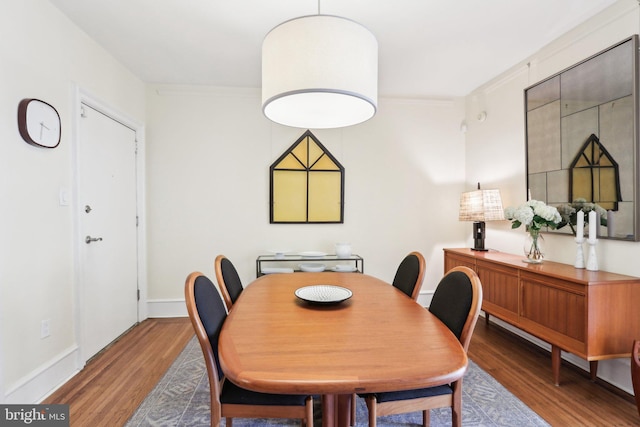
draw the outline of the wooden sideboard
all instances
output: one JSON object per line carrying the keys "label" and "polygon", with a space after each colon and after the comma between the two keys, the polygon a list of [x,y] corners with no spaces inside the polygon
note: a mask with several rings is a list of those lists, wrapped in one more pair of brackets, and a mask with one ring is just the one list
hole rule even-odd
{"label": "wooden sideboard", "polygon": [[445,272],[456,266],[467,266],[476,271],[483,285],[483,302],[482,307],[487,319],[492,315],[552,345],[552,368],[555,384],[559,385],[561,351],[572,353],[590,362],[591,379],[596,380],[598,360],[629,357],[634,339],[640,338],[640,278],[601,271],[591,271],[576,268],[571,265],[547,261],[541,264],[531,264],[523,262],[524,257],[496,251],[476,251],[469,249],[444,249],[444,266]]}

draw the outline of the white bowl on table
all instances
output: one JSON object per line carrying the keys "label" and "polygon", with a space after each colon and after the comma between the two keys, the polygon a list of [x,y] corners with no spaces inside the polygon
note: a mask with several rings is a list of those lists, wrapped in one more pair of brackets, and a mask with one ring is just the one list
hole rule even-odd
{"label": "white bowl on table", "polygon": [[284,259],[287,252],[290,252],[290,250],[282,250],[276,249],[278,250],[270,250],[269,252],[273,253],[276,260],[277,259]]}
{"label": "white bowl on table", "polygon": [[332,269],[333,271],[338,272],[353,272],[357,270],[357,269],[354,265],[350,264],[336,264]]}
{"label": "white bowl on table", "polygon": [[311,263],[308,263],[304,264],[299,264],[299,267],[301,271],[306,272],[320,272],[324,271],[326,267],[324,264]]}
{"label": "white bowl on table", "polygon": [[321,258],[325,257],[328,253],[317,251],[303,251],[305,252],[300,252],[299,255],[304,258]]}

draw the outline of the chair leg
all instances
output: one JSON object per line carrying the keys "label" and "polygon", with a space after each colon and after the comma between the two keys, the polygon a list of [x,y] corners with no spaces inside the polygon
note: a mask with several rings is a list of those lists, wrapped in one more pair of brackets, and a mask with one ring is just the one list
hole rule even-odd
{"label": "chair leg", "polygon": [[462,378],[452,384],[453,393],[452,400],[452,427],[461,427],[462,423]]}
{"label": "chair leg", "polygon": [[351,418],[350,422],[351,422],[350,426],[355,426],[356,424],[356,412],[357,398],[357,394],[353,393],[355,394],[352,394],[351,408]]}
{"label": "chair leg", "polygon": [[423,427],[429,427],[430,423],[430,411],[428,410],[424,410],[423,413]]}
{"label": "chair leg", "polygon": [[212,391],[210,394],[210,406],[211,410],[210,411],[211,427],[220,427],[222,418],[221,409],[220,405],[217,400],[214,393]]}
{"label": "chair leg", "polygon": [[303,420],[303,425],[306,425],[306,427],[313,427],[313,401],[312,397],[308,397],[306,400],[306,420]]}
{"label": "chair leg", "polygon": [[366,399],[367,409],[368,407],[369,423],[369,427],[376,427],[377,419],[377,402],[375,396],[368,395]]}
{"label": "chair leg", "polygon": [[232,419],[231,417],[227,417],[226,420],[226,427],[232,427]]}

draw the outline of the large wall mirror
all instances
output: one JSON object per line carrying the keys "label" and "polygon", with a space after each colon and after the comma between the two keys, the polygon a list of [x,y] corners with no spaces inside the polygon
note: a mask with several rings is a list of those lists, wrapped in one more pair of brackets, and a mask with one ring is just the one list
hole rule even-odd
{"label": "large wall mirror", "polygon": [[[598,237],[639,242],[638,187],[638,36],[635,35],[525,90],[527,174],[528,197],[556,206],[571,206],[575,200],[596,204],[607,212],[602,216],[609,219],[599,226]],[[572,235],[573,227],[567,226],[551,232]]]}

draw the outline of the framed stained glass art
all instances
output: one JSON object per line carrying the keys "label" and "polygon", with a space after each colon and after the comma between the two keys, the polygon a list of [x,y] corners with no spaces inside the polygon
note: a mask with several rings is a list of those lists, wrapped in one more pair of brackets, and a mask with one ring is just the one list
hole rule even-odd
{"label": "framed stained glass art", "polygon": [[308,129],[307,131],[270,166],[270,223],[344,223],[344,168],[340,163]]}

